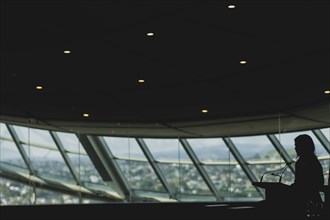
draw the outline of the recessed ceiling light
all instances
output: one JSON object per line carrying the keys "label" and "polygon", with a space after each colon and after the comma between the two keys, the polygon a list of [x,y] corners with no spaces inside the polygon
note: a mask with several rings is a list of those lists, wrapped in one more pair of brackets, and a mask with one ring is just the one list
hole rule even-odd
{"label": "recessed ceiling light", "polygon": [[139,79],[138,82],[140,83],[144,83],[146,81],[143,79]]}
{"label": "recessed ceiling light", "polygon": [[43,87],[39,85],[37,86],[36,87],[37,90],[42,90],[43,88]]}
{"label": "recessed ceiling light", "polygon": [[69,50],[64,50],[64,54],[70,54],[72,52]]}
{"label": "recessed ceiling light", "polygon": [[324,93],[326,94],[330,94],[330,90],[325,90]]}
{"label": "recessed ceiling light", "polygon": [[84,117],[88,117],[91,116],[87,113],[84,113],[83,116]]}
{"label": "recessed ceiling light", "polygon": [[203,109],[202,112],[203,113],[208,113],[208,110],[207,109]]}
{"label": "recessed ceiling light", "polygon": [[230,9],[233,9],[237,6],[233,5],[228,5],[229,10]]}
{"label": "recessed ceiling light", "polygon": [[242,60],[241,59],[240,64],[246,64],[248,62],[244,60]]}
{"label": "recessed ceiling light", "polygon": [[148,34],[147,32],[147,36],[154,36],[154,33],[153,32],[149,32]]}

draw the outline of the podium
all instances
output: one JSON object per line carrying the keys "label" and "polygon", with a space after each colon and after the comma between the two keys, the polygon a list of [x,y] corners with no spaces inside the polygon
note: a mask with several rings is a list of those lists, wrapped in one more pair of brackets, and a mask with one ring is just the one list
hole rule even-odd
{"label": "podium", "polygon": [[252,185],[265,189],[265,199],[267,203],[280,203],[288,197],[288,193],[289,185],[284,184],[279,182],[252,182]]}
{"label": "podium", "polygon": [[[272,213],[273,217],[280,218],[287,217],[285,218],[300,219],[304,219],[308,216],[326,217],[327,220],[330,216],[329,207],[329,191],[330,189],[328,185],[325,185],[320,188],[320,192],[323,192],[325,195],[325,202],[322,201],[323,205],[317,202],[309,202],[304,203],[304,196],[299,194],[293,193],[291,187],[287,185],[280,182],[252,182],[253,186],[259,187],[265,189],[265,199],[259,206],[259,212],[264,213],[265,216],[269,216],[269,213]],[[278,212],[279,209],[282,212]]]}

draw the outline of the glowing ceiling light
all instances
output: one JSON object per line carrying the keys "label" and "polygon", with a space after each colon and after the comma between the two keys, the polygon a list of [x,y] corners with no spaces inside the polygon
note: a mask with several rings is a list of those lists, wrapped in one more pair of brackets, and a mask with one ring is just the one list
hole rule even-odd
{"label": "glowing ceiling light", "polygon": [[83,117],[87,117],[86,118],[90,116],[88,113],[84,113],[83,116]]}
{"label": "glowing ceiling light", "polygon": [[72,52],[69,50],[64,50],[64,54],[70,54]]}
{"label": "glowing ceiling light", "polygon": [[202,112],[203,113],[208,113],[208,110],[207,109],[203,109]]}
{"label": "glowing ceiling light", "polygon": [[237,6],[233,5],[229,5],[228,7],[229,9],[233,9]]}
{"label": "glowing ceiling light", "polygon": [[37,90],[42,90],[43,88],[43,87],[39,85],[37,86],[36,87]]}
{"label": "glowing ceiling light", "polygon": [[241,59],[240,64],[242,64],[242,65],[247,63],[247,61],[243,60],[242,61]]}
{"label": "glowing ceiling light", "polygon": [[330,94],[330,90],[325,90],[324,93],[326,94]]}
{"label": "glowing ceiling light", "polygon": [[147,36],[154,36],[154,33],[153,32],[149,32],[148,34],[147,32]]}
{"label": "glowing ceiling light", "polygon": [[140,83],[144,83],[146,81],[143,79],[139,79],[138,82]]}

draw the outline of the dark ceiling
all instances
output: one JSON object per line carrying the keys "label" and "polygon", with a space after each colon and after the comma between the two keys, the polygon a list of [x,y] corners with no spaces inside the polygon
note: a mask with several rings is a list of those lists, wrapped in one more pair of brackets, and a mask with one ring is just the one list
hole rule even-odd
{"label": "dark ceiling", "polygon": [[[194,136],[211,136],[225,133],[211,131],[220,127],[202,128],[206,125],[258,118],[264,116],[286,115],[292,117],[306,109],[314,114],[302,116],[319,124],[311,126],[330,127],[330,96],[323,92],[330,89],[329,55],[330,9],[329,1],[304,0],[284,1],[195,1],[25,1],[1,1],[1,101],[0,114],[4,119],[14,117],[35,120],[47,125],[64,128],[90,125],[103,128],[102,133],[109,127],[122,125],[152,129],[135,133],[137,135],[149,135],[156,126],[173,130],[166,134],[165,130],[161,130],[154,136],[174,136],[184,134]],[[200,131],[184,130],[192,124],[196,127],[202,126]],[[249,126],[235,133],[249,133]],[[36,85],[43,85],[43,90],[35,90]],[[90,118],[83,118],[82,113],[90,113]],[[229,9],[229,4],[234,4],[237,8]],[[70,50],[72,54],[64,54],[63,50]],[[138,79],[144,79],[146,83],[138,83]],[[209,113],[202,113],[201,109],[208,109]],[[248,62],[244,65],[240,64],[241,59]],[[152,31],[155,36],[146,36]],[[112,130],[116,134],[124,133],[119,131]]]}

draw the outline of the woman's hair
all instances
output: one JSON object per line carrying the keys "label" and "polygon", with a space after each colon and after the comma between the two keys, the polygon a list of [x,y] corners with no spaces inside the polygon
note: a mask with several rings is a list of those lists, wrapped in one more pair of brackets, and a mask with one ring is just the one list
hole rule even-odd
{"label": "woman's hair", "polygon": [[309,135],[305,134],[304,134],[297,136],[294,140],[296,145],[300,147],[301,151],[305,153],[310,154],[314,153],[315,149],[315,147],[314,143],[312,139]]}

